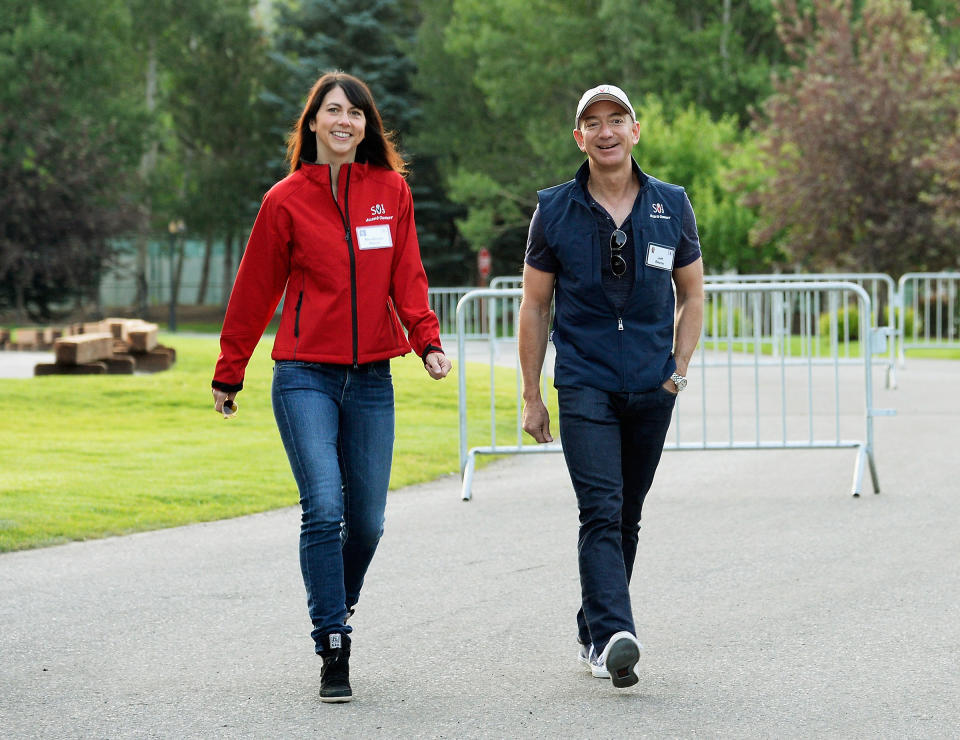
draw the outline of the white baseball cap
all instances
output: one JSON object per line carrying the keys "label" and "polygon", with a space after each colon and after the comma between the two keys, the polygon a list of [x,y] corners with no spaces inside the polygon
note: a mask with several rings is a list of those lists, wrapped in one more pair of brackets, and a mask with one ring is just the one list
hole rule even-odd
{"label": "white baseball cap", "polygon": [[602,100],[609,100],[618,104],[629,112],[635,122],[637,119],[635,111],[624,91],[618,87],[604,84],[590,89],[585,92],[581,98],[577,107],[575,119],[575,128],[579,127],[579,122],[586,108],[593,103]]}

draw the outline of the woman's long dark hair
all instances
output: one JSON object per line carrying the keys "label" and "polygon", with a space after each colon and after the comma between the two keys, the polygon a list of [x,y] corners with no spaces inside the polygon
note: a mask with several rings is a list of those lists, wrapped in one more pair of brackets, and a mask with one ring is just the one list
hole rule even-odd
{"label": "woman's long dark hair", "polygon": [[382,120],[369,89],[360,79],[340,71],[324,73],[313,86],[297,123],[287,138],[287,160],[291,174],[301,167],[301,160],[314,163],[317,158],[316,134],[310,130],[309,125],[316,115],[326,95],[335,87],[340,86],[350,103],[363,111],[366,123],[364,139],[357,147],[355,161],[394,170],[403,175],[407,172],[406,163],[394,145],[392,132],[384,131]]}

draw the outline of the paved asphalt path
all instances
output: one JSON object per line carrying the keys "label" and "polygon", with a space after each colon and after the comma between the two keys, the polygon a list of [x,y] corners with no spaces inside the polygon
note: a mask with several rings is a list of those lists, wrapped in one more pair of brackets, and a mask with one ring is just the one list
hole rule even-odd
{"label": "paved asphalt path", "polygon": [[958,363],[913,360],[899,374],[899,390],[877,389],[877,405],[897,407],[898,417],[876,419],[876,451],[882,494],[850,497],[853,450],[667,452],[646,507],[632,594],[643,651],[638,686],[619,692],[575,663],[574,617],[578,602],[575,501],[560,455],[535,455],[497,461],[477,472],[471,503],[460,502],[457,476],[393,492],[388,501],[386,532],[356,613],[352,704],[324,705],[317,700],[320,662],[312,653],[297,554],[298,511],[292,508],[231,520],[0,556],[0,736],[7,738],[361,738],[688,737],[773,738],[954,738],[960,727],[960,478],[956,444],[960,415]]}

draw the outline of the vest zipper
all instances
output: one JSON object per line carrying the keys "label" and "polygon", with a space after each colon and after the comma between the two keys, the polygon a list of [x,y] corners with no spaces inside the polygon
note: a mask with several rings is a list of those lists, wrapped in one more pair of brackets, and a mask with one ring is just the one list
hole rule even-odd
{"label": "vest zipper", "polygon": [[[345,239],[347,244],[350,263],[351,295],[352,343],[352,357],[354,370],[358,368],[358,319],[356,261],[351,232],[349,217],[349,196],[350,176],[352,168],[350,164],[347,164],[346,182],[344,190],[344,199],[345,205],[342,209],[335,193],[333,193],[334,200],[342,219],[345,231]],[[332,181],[331,182],[331,192],[333,192]]]}
{"label": "vest zipper", "polygon": [[625,379],[626,373],[626,369],[624,366],[624,361],[623,332],[624,330],[622,316],[618,316],[618,364],[620,368],[621,380],[621,389],[625,391],[626,387]]}

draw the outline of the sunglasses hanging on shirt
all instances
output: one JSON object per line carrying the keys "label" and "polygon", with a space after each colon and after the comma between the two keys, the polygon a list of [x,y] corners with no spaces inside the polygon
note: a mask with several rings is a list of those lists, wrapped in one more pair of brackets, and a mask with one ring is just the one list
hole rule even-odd
{"label": "sunglasses hanging on shirt", "polygon": [[611,253],[610,260],[611,272],[618,278],[623,276],[627,270],[627,265],[622,255],[622,252],[627,240],[626,233],[619,229],[617,229],[612,232],[610,239],[610,249]]}

